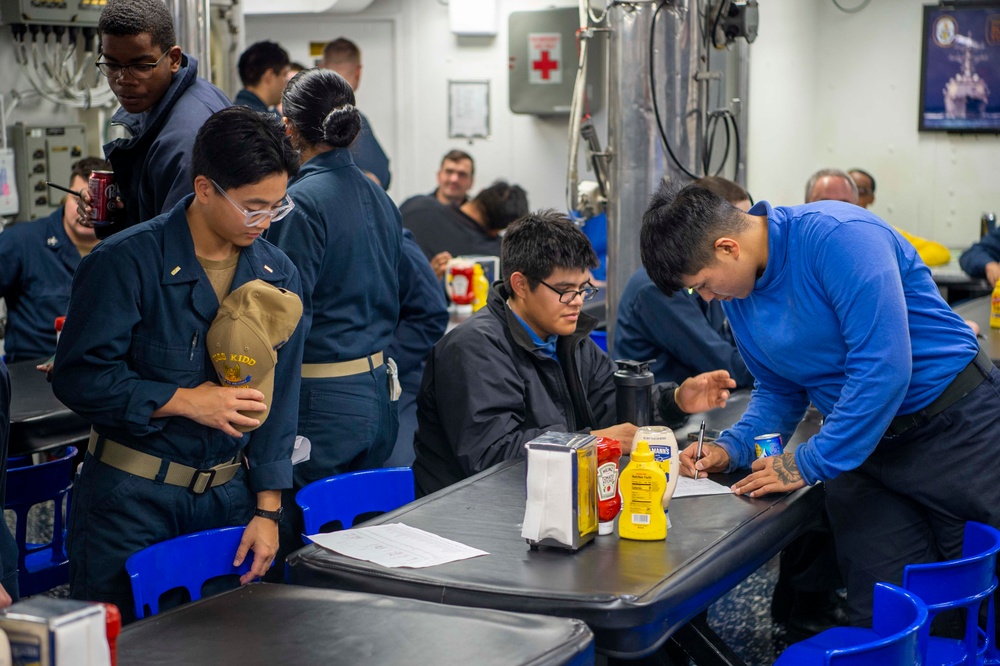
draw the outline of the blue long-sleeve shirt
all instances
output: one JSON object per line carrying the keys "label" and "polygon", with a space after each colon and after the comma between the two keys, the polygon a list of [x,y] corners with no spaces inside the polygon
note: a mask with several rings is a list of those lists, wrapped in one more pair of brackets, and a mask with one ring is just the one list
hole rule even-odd
{"label": "blue long-sleeve shirt", "polygon": [[[153,417],[153,413],[168,402],[179,388],[194,388],[205,382],[219,382],[206,347],[206,335],[219,309],[219,300],[196,256],[185,212],[194,195],[187,195],[167,214],[119,233],[98,245],[80,264],[74,280],[68,315],[57,349],[53,378],[53,392],[66,406],[92,422],[97,433],[133,448],[193,467],[206,468],[235,456],[244,446],[249,463],[248,482],[252,492],[292,487],[291,454],[296,434],[303,334],[301,325],[277,354],[272,402],[268,406],[268,417],[259,428],[238,438],[183,417]],[[256,278],[297,294],[302,292],[297,270],[283,253],[265,241],[258,240],[241,250],[231,286],[232,290]]]}
{"label": "blue long-sleeve shirt", "polygon": [[723,303],[744,360],[759,384],[742,420],[718,439],[731,456],[731,468],[748,467],[754,458],[754,436],[779,431],[787,441],[810,401],[826,416],[820,432],[796,449],[796,461],[807,483],[833,478],[840,472],[855,468],[870,455],[895,415],[913,413],[929,405],[976,355],[979,346],[972,330],[948,307],[912,245],[878,217],[861,208],[840,202],[826,201],[801,206],[772,208],[767,202],[758,203],[749,213],[768,217],[768,252],[766,268],[748,297]]}
{"label": "blue long-sleeve shirt", "polygon": [[965,272],[974,278],[986,278],[986,267],[988,263],[1000,261],[1000,228],[993,230],[963,253],[960,258],[960,265]]}
{"label": "blue long-sleeve shirt", "polygon": [[657,382],[673,382],[679,384],[688,378],[701,373],[725,368],[741,388],[752,386],[754,379],[740,356],[720,303],[716,301],[706,302],[698,295],[682,290],[669,297],[657,288],[643,267],[629,279],[618,306],[612,358],[616,359],[655,360],[650,366]]}

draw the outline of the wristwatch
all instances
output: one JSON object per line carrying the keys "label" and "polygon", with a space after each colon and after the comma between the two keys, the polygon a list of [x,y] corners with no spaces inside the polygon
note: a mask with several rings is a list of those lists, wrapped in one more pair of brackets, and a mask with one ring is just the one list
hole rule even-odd
{"label": "wristwatch", "polygon": [[284,514],[284,507],[280,507],[274,511],[268,511],[257,507],[254,512],[254,517],[260,517],[270,519],[279,524]]}

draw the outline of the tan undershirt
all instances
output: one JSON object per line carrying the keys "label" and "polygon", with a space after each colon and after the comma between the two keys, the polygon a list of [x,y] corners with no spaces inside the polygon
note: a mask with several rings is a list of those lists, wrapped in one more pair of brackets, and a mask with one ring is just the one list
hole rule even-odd
{"label": "tan undershirt", "polygon": [[224,260],[209,260],[201,257],[197,257],[198,262],[202,267],[207,275],[220,303],[230,292],[231,285],[233,280],[240,255],[240,252],[233,256]]}

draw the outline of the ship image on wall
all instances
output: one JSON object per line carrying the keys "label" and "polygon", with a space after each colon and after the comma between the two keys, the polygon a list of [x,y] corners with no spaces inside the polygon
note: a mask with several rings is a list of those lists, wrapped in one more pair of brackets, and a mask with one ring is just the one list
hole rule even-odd
{"label": "ship image on wall", "polygon": [[991,97],[991,90],[1000,90],[1000,2],[988,5],[970,6],[928,6],[924,8],[924,33],[921,90],[920,129],[966,132],[1000,132],[1000,92]]}
{"label": "ship image on wall", "polygon": [[961,63],[961,70],[947,82],[943,90],[945,109],[945,118],[969,118],[982,116],[986,111],[989,98],[989,88],[975,70],[975,64],[987,60],[987,56],[981,52],[985,45],[967,37],[957,35],[954,43],[960,47],[960,52],[949,56],[950,60]]}

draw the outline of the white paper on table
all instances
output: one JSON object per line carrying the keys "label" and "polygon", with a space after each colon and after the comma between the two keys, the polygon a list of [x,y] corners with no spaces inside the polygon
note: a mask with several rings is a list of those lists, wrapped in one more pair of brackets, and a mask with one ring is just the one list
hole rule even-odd
{"label": "white paper on table", "polygon": [[422,568],[489,554],[483,551],[404,524],[394,523],[344,530],[332,533],[311,534],[307,537],[318,545],[346,556],[372,562],[390,568],[408,567],[413,568]]}
{"label": "white paper on table", "polygon": [[730,487],[718,483],[707,478],[695,479],[686,476],[680,475],[677,485],[673,494],[672,498],[696,496],[728,494],[732,493]]}

